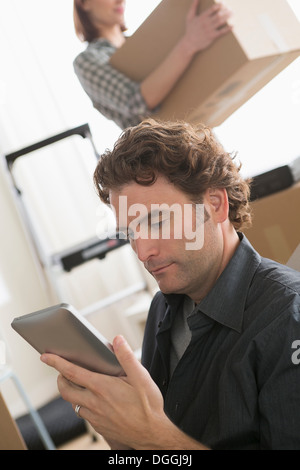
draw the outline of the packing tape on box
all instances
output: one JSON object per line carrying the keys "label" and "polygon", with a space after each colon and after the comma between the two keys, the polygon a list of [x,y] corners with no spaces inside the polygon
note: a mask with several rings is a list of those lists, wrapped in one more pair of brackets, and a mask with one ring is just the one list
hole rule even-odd
{"label": "packing tape on box", "polygon": [[286,41],[269,15],[265,14],[260,14],[259,16],[258,14],[258,19],[264,29],[280,53],[285,53],[289,51],[290,50],[289,46]]}

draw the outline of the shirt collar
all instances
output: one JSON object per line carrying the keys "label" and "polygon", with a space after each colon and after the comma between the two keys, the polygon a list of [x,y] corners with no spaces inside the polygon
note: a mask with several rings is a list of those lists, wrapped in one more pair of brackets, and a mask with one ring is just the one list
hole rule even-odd
{"label": "shirt collar", "polygon": [[[216,321],[239,332],[242,332],[243,316],[248,290],[254,274],[261,261],[261,257],[254,249],[246,237],[240,233],[239,236],[241,241],[233,256],[211,290],[207,295],[196,307],[193,313],[201,312]],[[175,294],[164,296],[172,309],[182,300],[182,295]]]}
{"label": "shirt collar", "polygon": [[87,47],[90,48],[95,48],[95,49],[104,47],[104,46],[116,49],[116,48],[108,39],[100,37],[101,38],[97,38],[90,42]]}

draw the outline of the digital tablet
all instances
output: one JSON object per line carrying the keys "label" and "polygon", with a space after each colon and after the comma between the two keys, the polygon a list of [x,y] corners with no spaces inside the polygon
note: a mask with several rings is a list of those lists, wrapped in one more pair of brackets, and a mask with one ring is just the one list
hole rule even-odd
{"label": "digital tablet", "polygon": [[122,375],[123,371],[115,355],[109,347],[109,342],[100,334],[96,328],[92,325],[78,312],[70,305],[64,303],[59,305],[54,306],[15,318],[11,324],[12,328],[18,333],[34,348],[40,353],[53,353],[75,364],[95,372],[111,375]]}

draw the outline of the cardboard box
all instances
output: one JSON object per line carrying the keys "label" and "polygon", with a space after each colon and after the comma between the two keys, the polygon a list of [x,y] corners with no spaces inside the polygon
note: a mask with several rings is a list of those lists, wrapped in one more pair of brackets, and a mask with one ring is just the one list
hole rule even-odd
{"label": "cardboard box", "polygon": [[[181,119],[190,122],[203,122],[211,127],[218,126],[237,109],[300,55],[300,23],[286,0],[222,0],[234,13],[234,31],[222,36],[207,49],[197,54],[191,64],[162,104],[156,117],[162,119]],[[135,81],[141,81],[160,64],[184,32],[186,14],[193,0],[163,0],[137,30],[111,58],[112,65]],[[200,0],[201,12],[213,4],[215,0]]]}
{"label": "cardboard box", "polygon": [[26,450],[27,448],[24,441],[14,420],[11,416],[2,396],[0,392],[0,450]]}
{"label": "cardboard box", "polygon": [[299,244],[296,249],[293,253],[286,264],[291,268],[296,270],[299,271],[300,271],[300,244]]}
{"label": "cardboard box", "polygon": [[255,201],[251,203],[253,211],[253,222],[252,227],[244,231],[245,234],[253,246],[262,256],[273,259],[283,264],[290,262],[292,255],[296,256],[295,251],[300,243],[300,220],[299,216],[300,198],[300,182],[287,189]]}

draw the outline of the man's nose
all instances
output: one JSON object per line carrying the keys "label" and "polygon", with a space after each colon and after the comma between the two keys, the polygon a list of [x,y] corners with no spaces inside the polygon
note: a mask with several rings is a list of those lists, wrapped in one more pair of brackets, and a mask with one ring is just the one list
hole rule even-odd
{"label": "man's nose", "polygon": [[152,256],[157,256],[159,252],[159,240],[154,240],[150,238],[149,239],[137,238],[131,242],[132,247],[141,262],[145,262]]}

